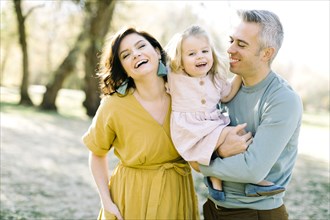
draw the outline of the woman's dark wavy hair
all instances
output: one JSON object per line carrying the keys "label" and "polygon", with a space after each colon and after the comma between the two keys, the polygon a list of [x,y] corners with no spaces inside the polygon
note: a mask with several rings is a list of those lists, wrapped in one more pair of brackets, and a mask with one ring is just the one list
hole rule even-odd
{"label": "woman's dark wavy hair", "polygon": [[[109,43],[103,50],[101,56],[101,60],[99,66],[99,71],[98,75],[100,80],[100,88],[102,92],[102,95],[110,95],[114,94],[120,85],[128,78],[128,86],[126,91],[126,95],[130,88],[136,88],[134,82],[132,78],[128,76],[123,67],[119,58],[119,47],[121,42],[126,36],[134,33],[139,35],[145,38],[154,48],[158,48],[161,54],[161,60],[164,65],[166,65],[166,53],[158,41],[152,36],[148,33],[143,31],[139,31],[134,28],[130,27],[131,28],[125,28],[115,34],[111,39]],[[165,76],[163,80],[168,80]]]}

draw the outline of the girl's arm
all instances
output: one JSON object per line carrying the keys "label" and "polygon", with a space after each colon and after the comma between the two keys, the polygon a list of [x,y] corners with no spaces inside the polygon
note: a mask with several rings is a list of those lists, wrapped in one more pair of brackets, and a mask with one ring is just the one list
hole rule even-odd
{"label": "girl's arm", "polygon": [[231,89],[228,95],[223,97],[221,97],[221,102],[229,102],[237,93],[241,86],[242,82],[242,78],[239,76],[235,74],[231,82]]}
{"label": "girl's arm", "polygon": [[110,194],[108,186],[109,177],[108,172],[108,163],[107,156],[98,156],[91,152],[90,151],[89,158],[89,166],[98,189],[99,195],[102,202],[103,210],[105,210],[113,214],[118,218],[116,219],[123,219],[116,204],[114,204],[110,196]]}

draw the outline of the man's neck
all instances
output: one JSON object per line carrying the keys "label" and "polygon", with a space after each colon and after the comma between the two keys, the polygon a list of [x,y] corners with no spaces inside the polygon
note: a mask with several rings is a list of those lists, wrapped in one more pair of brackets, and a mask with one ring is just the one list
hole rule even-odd
{"label": "man's neck", "polygon": [[253,86],[259,83],[267,77],[271,70],[272,69],[268,68],[266,69],[258,72],[258,73],[248,76],[246,76],[242,77],[243,84],[246,86]]}

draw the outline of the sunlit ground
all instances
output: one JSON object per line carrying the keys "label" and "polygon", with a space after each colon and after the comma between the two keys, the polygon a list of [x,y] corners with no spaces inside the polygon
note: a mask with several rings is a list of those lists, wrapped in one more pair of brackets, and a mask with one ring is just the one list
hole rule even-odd
{"label": "sunlit ground", "polygon": [[[1,175],[1,213],[0,219],[95,219],[99,208],[99,200],[96,189],[89,171],[87,159],[88,151],[82,144],[80,140],[81,136],[87,129],[91,121],[86,115],[81,104],[84,98],[83,93],[79,91],[61,90],[59,99],[57,101],[60,115],[54,112],[44,112],[34,108],[24,107],[15,105],[19,99],[16,89],[1,88]],[[317,114],[309,114],[304,114],[299,146],[299,155],[291,183],[287,190],[285,201],[291,220],[299,220],[310,219],[314,220],[329,219],[329,113]],[[207,191],[202,181],[202,175],[193,172],[195,184],[199,199],[200,207],[206,199]],[[44,89],[41,87],[31,87],[31,92],[34,103],[40,104]],[[111,151],[110,160],[110,169],[114,168],[116,161]]]}
{"label": "sunlit ground", "polygon": [[303,127],[302,125],[299,141],[299,152],[302,154],[308,155],[325,161],[329,163],[329,139],[330,135],[329,130],[329,113],[321,113],[309,114],[305,113],[303,116]]}

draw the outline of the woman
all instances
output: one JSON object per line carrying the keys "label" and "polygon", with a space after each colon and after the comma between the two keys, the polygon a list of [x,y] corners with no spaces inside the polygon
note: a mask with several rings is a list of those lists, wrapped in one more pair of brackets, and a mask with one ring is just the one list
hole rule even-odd
{"label": "woman", "polygon": [[[99,219],[199,219],[197,199],[190,168],[174,148],[170,134],[170,123],[171,103],[170,98],[165,89],[166,73],[165,63],[166,57],[165,53],[158,41],[146,32],[139,32],[131,27],[117,33],[113,38],[110,44],[110,48],[103,51],[100,70],[101,86],[104,96],[97,112],[89,129],[83,137],[83,141],[90,151],[90,167],[99,192],[102,208],[99,215]],[[109,182],[107,162],[107,152],[114,147],[114,153],[120,161],[111,177]]]}

